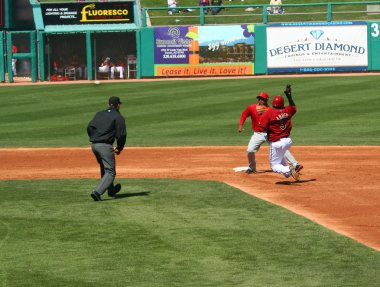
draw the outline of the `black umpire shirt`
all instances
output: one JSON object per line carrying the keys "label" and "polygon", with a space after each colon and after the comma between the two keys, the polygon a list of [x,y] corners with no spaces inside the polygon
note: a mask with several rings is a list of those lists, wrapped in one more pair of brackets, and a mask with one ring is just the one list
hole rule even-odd
{"label": "black umpire shirt", "polygon": [[117,109],[113,107],[109,107],[108,109],[98,112],[94,117],[89,123],[87,127],[87,132],[91,143],[105,143],[113,145],[115,138],[117,141],[117,150],[122,151],[126,143],[127,131],[124,117],[120,113]]}

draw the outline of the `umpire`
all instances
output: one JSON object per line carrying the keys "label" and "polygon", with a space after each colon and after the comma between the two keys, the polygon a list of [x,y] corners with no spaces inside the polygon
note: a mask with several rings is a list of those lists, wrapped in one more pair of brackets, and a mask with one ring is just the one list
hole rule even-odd
{"label": "umpire", "polygon": [[[108,189],[108,196],[115,196],[121,189],[120,183],[114,186],[113,182],[116,175],[115,152],[118,156],[123,149],[126,141],[127,133],[124,117],[120,114],[119,110],[122,103],[121,102],[119,97],[113,96],[109,98],[109,107],[105,110],[96,113],[94,117],[89,123],[87,127],[87,132],[90,139],[92,150],[100,166],[101,175],[101,179],[91,195],[94,201],[102,201],[101,196]],[[112,146],[116,138],[117,144],[115,148]]]}

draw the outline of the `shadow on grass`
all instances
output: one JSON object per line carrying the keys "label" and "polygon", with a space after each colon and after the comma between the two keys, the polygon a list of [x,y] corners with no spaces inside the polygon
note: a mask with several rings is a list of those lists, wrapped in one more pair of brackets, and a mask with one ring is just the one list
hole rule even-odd
{"label": "shadow on grass", "polygon": [[292,181],[282,181],[276,182],[276,184],[285,185],[295,185],[304,183],[309,182],[316,181],[316,179],[308,179],[308,180]]}
{"label": "shadow on grass", "polygon": [[122,199],[130,197],[143,196],[149,196],[150,192],[138,192],[136,193],[124,193],[115,195],[114,199]]}
{"label": "shadow on grass", "polygon": [[101,201],[106,201],[118,199],[124,199],[129,197],[142,196],[149,196],[150,192],[139,192],[137,193],[132,193],[118,194],[113,197],[108,197],[104,198],[103,197]]}

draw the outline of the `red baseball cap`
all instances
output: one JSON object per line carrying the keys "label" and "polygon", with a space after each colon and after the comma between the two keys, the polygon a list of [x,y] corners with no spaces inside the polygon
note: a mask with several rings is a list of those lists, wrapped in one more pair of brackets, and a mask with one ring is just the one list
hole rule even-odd
{"label": "red baseball cap", "polygon": [[278,95],[273,98],[272,106],[275,108],[280,109],[284,108],[284,98],[282,96]]}
{"label": "red baseball cap", "polygon": [[265,92],[260,92],[258,96],[256,97],[258,98],[262,98],[268,100],[269,98],[269,94]]}

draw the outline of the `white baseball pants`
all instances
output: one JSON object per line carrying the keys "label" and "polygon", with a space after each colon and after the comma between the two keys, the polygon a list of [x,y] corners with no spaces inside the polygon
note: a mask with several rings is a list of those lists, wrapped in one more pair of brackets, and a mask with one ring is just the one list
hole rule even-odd
{"label": "white baseball pants", "polygon": [[120,74],[120,79],[123,79],[124,77],[124,67],[122,66],[119,66],[115,67],[111,67],[111,79],[114,79],[115,71],[119,72]]}
{"label": "white baseball pants", "polygon": [[[254,171],[256,168],[255,157],[254,153],[258,152],[262,144],[266,142],[270,143],[267,139],[267,133],[263,132],[254,132],[254,134],[252,135],[248,144],[247,151],[249,165]],[[287,162],[288,162],[295,168],[299,163],[294,157],[289,150],[287,150],[284,155],[285,158]]]}
{"label": "white baseball pants", "polygon": [[271,167],[274,172],[279,173],[285,176],[285,177],[289,177],[290,175],[290,169],[288,165],[286,163],[284,155],[290,148],[292,144],[292,141],[290,137],[286,138],[283,138],[280,140],[276,142],[270,142],[270,155],[269,153]]}

